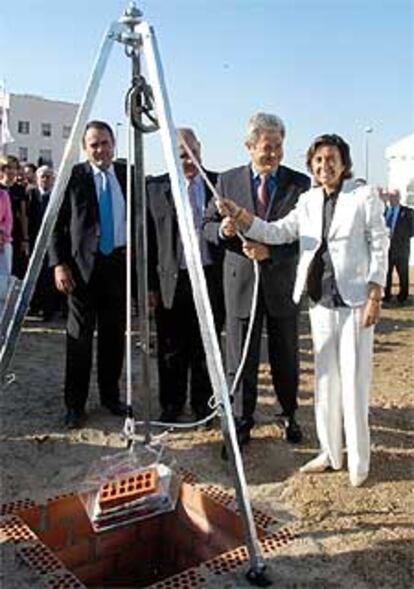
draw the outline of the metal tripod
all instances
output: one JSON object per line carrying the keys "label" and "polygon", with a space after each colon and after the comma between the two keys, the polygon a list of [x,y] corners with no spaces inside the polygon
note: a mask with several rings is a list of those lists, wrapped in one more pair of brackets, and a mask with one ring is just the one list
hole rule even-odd
{"label": "metal tripod", "polygon": [[[265,573],[265,565],[259,545],[246,483],[219,346],[217,338],[190,204],[188,200],[176,143],[176,137],[158,49],[153,29],[142,18],[142,14],[132,1],[121,19],[111,25],[105,34],[71,133],[23,283],[17,297],[9,297],[9,309],[5,310],[10,320],[0,335],[0,379],[3,380],[13,355],[19,333],[32,295],[60,208],[81,138],[114,42],[123,43],[127,55],[132,59],[132,85],[127,97],[127,111],[130,122],[129,143],[133,143],[134,165],[128,160],[127,207],[127,228],[130,232],[132,217],[131,201],[132,197],[131,180],[134,187],[134,194],[136,234],[135,245],[138,279],[138,299],[141,347],[140,389],[145,399],[144,408],[145,440],[150,441],[149,325],[147,271],[146,202],[142,136],[144,132],[159,130],[177,214],[179,228],[190,279],[215,400],[218,405],[222,431],[233,475],[237,500],[243,523],[250,564],[247,578],[253,585],[264,586],[272,584]],[[131,346],[127,344],[127,388],[131,389]],[[150,87],[141,74],[140,55],[145,57]],[[127,291],[131,292],[131,275],[127,274]],[[133,414],[130,406],[128,417],[133,427]],[[152,104],[155,108],[156,116],[152,113]],[[128,308],[127,317],[131,316]]]}

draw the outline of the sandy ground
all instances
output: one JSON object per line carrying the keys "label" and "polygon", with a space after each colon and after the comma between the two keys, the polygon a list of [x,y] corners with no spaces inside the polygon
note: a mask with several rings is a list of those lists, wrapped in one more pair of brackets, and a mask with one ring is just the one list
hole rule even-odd
{"label": "sandy ground", "polygon": [[[355,489],[350,486],[346,471],[316,475],[301,475],[298,470],[317,450],[313,413],[313,361],[307,314],[303,312],[301,318],[301,383],[299,420],[303,426],[304,442],[294,447],[286,443],[274,416],[276,407],[266,362],[261,365],[261,391],[253,440],[244,453],[245,471],[253,504],[292,526],[301,533],[298,540],[282,549],[269,563],[269,570],[277,586],[281,588],[313,587],[396,588],[414,587],[413,552],[413,498],[412,493],[414,424],[413,371],[413,299],[408,306],[386,308],[376,334],[374,372],[371,400],[372,465],[370,477],[364,487]],[[17,379],[0,393],[1,413],[1,503],[29,497],[40,501],[64,491],[77,489],[91,463],[100,457],[119,450],[124,444],[119,435],[123,422],[100,407],[94,378],[88,404],[88,419],[84,429],[71,433],[63,428],[64,323],[60,321],[46,324],[27,319],[11,369]],[[220,458],[221,434],[217,423],[211,431],[188,431],[169,434],[165,442],[173,450],[179,465],[192,470],[202,481],[210,481],[232,492],[231,470]],[[3,546],[0,586],[5,589],[38,587],[37,581]],[[212,587],[247,587],[242,572],[212,583]],[[156,396],[153,391],[153,417],[158,415]],[[134,357],[134,376],[139,369],[139,356]],[[136,415],[140,414],[141,399],[135,398]]]}

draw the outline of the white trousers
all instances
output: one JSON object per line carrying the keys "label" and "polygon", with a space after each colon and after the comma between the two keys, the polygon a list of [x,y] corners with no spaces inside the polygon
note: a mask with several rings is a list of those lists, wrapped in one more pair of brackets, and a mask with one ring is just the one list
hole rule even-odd
{"label": "white trousers", "polygon": [[343,459],[342,424],[343,422],[348,458],[348,469],[351,474],[358,475],[368,474],[370,457],[370,442],[368,418],[369,394],[372,372],[373,335],[374,327],[366,328],[362,326],[362,307],[353,308],[345,307],[330,309],[317,305],[310,309],[310,316],[315,357],[315,409],[316,427],[322,454],[326,456],[326,462],[336,469],[341,469]]}

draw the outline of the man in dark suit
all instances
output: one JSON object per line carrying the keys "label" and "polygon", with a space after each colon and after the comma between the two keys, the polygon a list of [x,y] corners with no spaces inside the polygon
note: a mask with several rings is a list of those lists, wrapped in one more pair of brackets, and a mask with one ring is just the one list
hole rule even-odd
{"label": "man in dark suit", "polygon": [[[158,347],[159,399],[162,410],[160,421],[175,422],[183,410],[189,389],[190,402],[197,419],[203,419],[209,412],[208,401],[212,393],[188,271],[179,232],[176,210],[174,204],[168,174],[148,179],[147,187],[149,217],[148,232],[148,243],[150,303],[155,310]],[[201,145],[191,128],[178,129],[177,138],[184,175],[187,181],[189,199],[192,207],[194,223],[199,237],[201,255],[217,331],[220,335],[224,319],[224,305],[222,285],[222,244],[208,245],[202,234],[202,216],[212,195],[184,148],[182,139],[201,162]],[[205,172],[214,184],[218,175],[212,172]]]}
{"label": "man in dark suit", "polygon": [[[33,250],[34,246],[45,212],[49,202],[54,180],[54,176],[53,169],[46,165],[39,168],[35,171],[35,186],[25,190],[27,194],[28,230],[29,238],[30,254]],[[46,254],[37,282],[36,287],[31,303],[30,308],[32,313],[36,313],[41,312],[43,320],[48,321],[58,309],[61,295],[56,289],[54,281],[53,271],[50,267],[49,262],[48,255]]]}
{"label": "man in dark suit", "polygon": [[[246,444],[250,439],[250,431],[254,424],[254,415],[257,399],[257,380],[261,338],[264,322],[267,326],[268,342],[268,353],[274,387],[283,412],[285,434],[288,441],[296,443],[302,439],[301,429],[295,419],[298,387],[298,307],[291,301],[296,272],[298,249],[297,243],[277,246],[270,246],[248,241],[244,246],[236,234],[236,228],[231,218],[224,218],[222,222],[215,211],[214,203],[209,207],[204,223],[204,233],[211,242],[224,244],[226,252],[224,262],[224,284],[227,334],[226,345],[229,387],[233,381],[239,366],[251,308],[254,280],[253,259],[259,262],[260,280],[258,302],[254,326],[247,359],[240,385],[235,393],[234,406],[237,433],[240,445]],[[283,156],[284,125],[279,117],[259,112],[249,120],[246,144],[251,160],[250,164],[232,169],[220,175],[217,187],[219,194],[233,199],[239,205],[271,221],[279,219],[287,215],[295,205],[301,192],[310,188],[309,177],[279,164]]]}
{"label": "man in dark suit", "polygon": [[387,279],[384,295],[384,301],[389,302],[391,299],[392,277],[394,268],[396,269],[399,280],[399,293],[397,297],[398,304],[404,304],[407,300],[409,292],[409,268],[410,246],[410,240],[414,235],[414,210],[406,206],[400,205],[400,194],[399,190],[395,189],[388,192],[389,204],[386,208],[385,215],[386,223],[389,228],[391,237],[390,241],[389,260]]}
{"label": "man in dark suit", "polygon": [[88,393],[92,359],[93,330],[97,324],[97,360],[98,382],[101,403],[114,415],[125,415],[126,407],[120,400],[119,381],[123,364],[125,321],[125,247],[126,239],[125,216],[125,194],[126,178],[125,169],[113,164],[114,135],[110,126],[102,121],[92,121],[87,124],[83,138],[83,147],[88,161],[77,165],[73,168],[53,235],[49,252],[50,262],[54,269],[56,288],[68,296],[68,313],[65,387],[66,423],[69,428],[76,428],[81,425]]}

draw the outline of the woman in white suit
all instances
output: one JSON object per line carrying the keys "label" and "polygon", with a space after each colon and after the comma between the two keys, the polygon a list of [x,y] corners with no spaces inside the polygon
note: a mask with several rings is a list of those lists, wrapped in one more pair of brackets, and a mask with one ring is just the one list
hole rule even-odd
{"label": "woman in white suit", "polygon": [[[301,468],[302,472],[312,473],[341,468],[343,459],[342,424],[344,425],[350,479],[352,486],[359,486],[366,480],[369,470],[370,450],[368,416],[369,391],[371,379],[374,325],[379,321],[382,293],[386,278],[389,239],[383,216],[383,204],[375,190],[368,186],[357,187],[349,181],[352,164],[348,144],[338,135],[322,135],[313,142],[307,153],[307,165],[314,178],[316,187],[301,195],[296,208],[283,219],[269,223],[258,218],[228,199],[219,200],[217,207],[248,239],[269,244],[278,244],[300,240],[300,255],[293,298],[297,303],[306,287],[310,300],[310,316],[315,357],[315,411],[317,432],[320,444],[320,454]],[[249,255],[249,241],[244,246],[245,254]]]}

